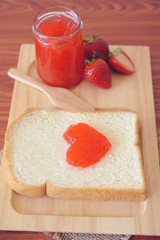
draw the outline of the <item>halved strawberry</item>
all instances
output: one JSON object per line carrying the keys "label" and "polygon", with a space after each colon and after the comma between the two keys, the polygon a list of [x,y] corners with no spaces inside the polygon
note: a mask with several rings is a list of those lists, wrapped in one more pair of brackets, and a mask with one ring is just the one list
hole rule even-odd
{"label": "halved strawberry", "polygon": [[96,86],[102,88],[110,88],[111,86],[111,74],[110,69],[108,65],[105,60],[99,58],[95,60],[94,60],[87,65],[84,70],[84,77],[87,81]]}
{"label": "halved strawberry", "polygon": [[121,48],[118,48],[116,49],[112,52],[110,54],[107,60],[108,63],[111,69],[115,71],[115,72],[127,74],[133,73],[135,70],[134,64],[133,63],[129,57]]}
{"label": "halved strawberry", "polygon": [[100,58],[107,59],[107,58],[109,54],[109,48],[107,43],[100,37],[98,36],[100,35],[93,35],[93,38],[89,38],[89,40],[83,40],[84,44],[85,56],[85,58],[89,59],[91,61],[93,58],[94,53],[96,52],[99,56]]}

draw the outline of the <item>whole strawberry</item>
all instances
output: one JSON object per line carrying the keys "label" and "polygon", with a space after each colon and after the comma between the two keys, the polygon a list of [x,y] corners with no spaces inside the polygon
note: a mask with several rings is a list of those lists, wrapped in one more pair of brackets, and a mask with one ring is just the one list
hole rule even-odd
{"label": "whole strawberry", "polygon": [[120,73],[126,74],[130,74],[134,72],[135,70],[134,64],[133,63],[129,57],[121,48],[118,48],[116,49],[112,52],[110,54],[107,60],[108,64],[113,71]]}
{"label": "whole strawberry", "polygon": [[106,89],[111,87],[111,74],[110,69],[107,63],[102,59],[101,59],[97,58],[99,59],[94,60],[87,65],[84,70],[84,77],[87,81],[96,86],[101,88],[105,88]]}
{"label": "whole strawberry", "polygon": [[103,39],[98,36],[100,35],[93,35],[93,38],[89,38],[89,40],[83,40],[84,44],[85,58],[89,59],[91,61],[93,58],[94,53],[96,52],[99,56],[100,58],[107,59],[107,58],[109,54],[109,49],[108,45]]}

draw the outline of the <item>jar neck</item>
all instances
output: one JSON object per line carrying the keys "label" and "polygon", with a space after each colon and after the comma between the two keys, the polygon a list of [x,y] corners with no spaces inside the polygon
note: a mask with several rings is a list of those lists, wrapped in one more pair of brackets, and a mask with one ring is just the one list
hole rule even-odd
{"label": "jar neck", "polygon": [[[42,11],[37,14],[34,20],[32,30],[35,36],[36,37],[41,40],[45,42],[46,41],[51,41],[58,42],[70,40],[71,38],[75,37],[82,28],[82,22],[80,16],[74,11],[70,9],[63,7],[56,7],[52,8],[49,8]],[[57,16],[64,17],[68,19],[68,21],[70,21],[74,22],[75,26],[75,27],[71,32],[67,32],[67,34],[59,35],[61,36],[56,36],[44,33],[39,29],[40,24],[45,24],[45,20],[46,22],[49,20],[56,21],[56,18]]]}

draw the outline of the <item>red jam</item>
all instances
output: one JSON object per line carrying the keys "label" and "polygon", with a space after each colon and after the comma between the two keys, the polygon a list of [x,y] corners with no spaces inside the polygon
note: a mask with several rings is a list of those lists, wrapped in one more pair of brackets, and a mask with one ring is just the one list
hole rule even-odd
{"label": "red jam", "polygon": [[66,141],[71,145],[68,149],[66,155],[66,159],[69,164],[76,167],[81,167],[85,168],[92,165],[96,163],[107,153],[111,146],[111,145],[108,139],[102,134],[90,126],[84,123],[79,123],[76,125],[71,125],[63,135]]}
{"label": "red jam", "polygon": [[[83,78],[83,72],[85,63],[84,58],[84,53],[82,35],[82,27],[81,20],[75,20],[74,17],[81,18],[75,14],[72,18],[66,14],[64,14],[65,10],[61,12],[59,9],[59,13],[54,15],[50,14],[47,18],[44,13],[45,18],[41,17],[42,20],[39,22],[35,20],[35,25],[33,29],[35,37],[36,58],[37,66],[37,70],[39,74],[46,84],[53,86],[62,87],[68,88],[77,85]],[[70,14],[75,11],[69,10],[72,12]]]}

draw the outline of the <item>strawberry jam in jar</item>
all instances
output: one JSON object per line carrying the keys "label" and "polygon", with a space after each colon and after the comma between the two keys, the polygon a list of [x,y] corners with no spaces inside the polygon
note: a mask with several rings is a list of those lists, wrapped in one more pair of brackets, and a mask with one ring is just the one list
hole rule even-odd
{"label": "strawberry jam in jar", "polygon": [[40,76],[46,84],[53,86],[60,87],[68,88],[77,85],[83,78],[83,74],[85,62],[82,35],[82,22],[80,16],[74,11],[68,8],[64,7],[54,7],[43,10],[36,15],[33,26],[33,31],[35,39],[36,61],[37,70]]}

